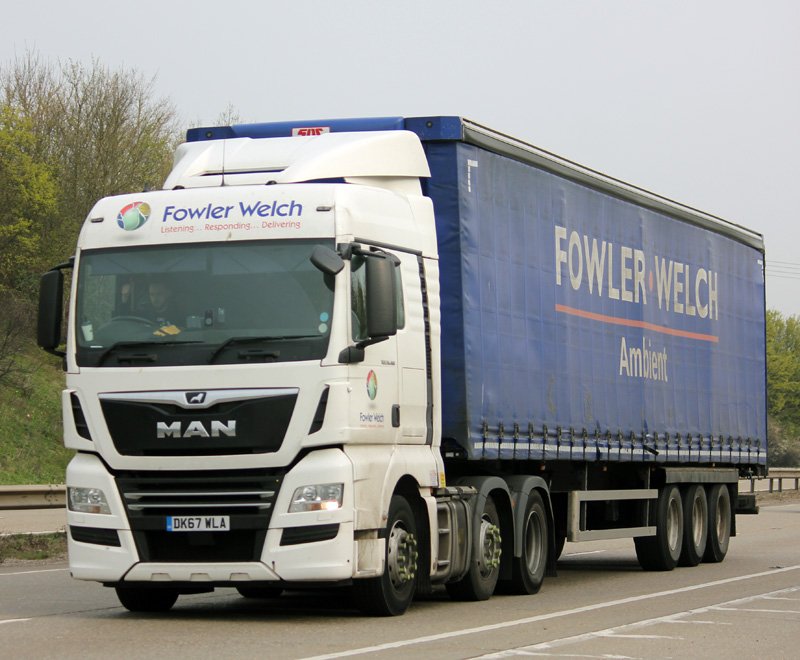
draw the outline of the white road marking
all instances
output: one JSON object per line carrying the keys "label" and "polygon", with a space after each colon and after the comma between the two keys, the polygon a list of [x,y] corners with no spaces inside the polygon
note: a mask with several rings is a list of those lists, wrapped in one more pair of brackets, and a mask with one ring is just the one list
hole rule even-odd
{"label": "white road marking", "polygon": [[754,613],[769,613],[792,614],[800,614],[800,611],[792,610],[766,609],[746,608],[724,607],[716,607],[714,611],[730,611]]}
{"label": "white road marking", "polygon": [[39,570],[23,571],[4,573],[0,573],[0,577],[19,575],[35,574],[52,572],[67,571],[70,569],[66,568],[60,568],[58,569],[45,569]]}
{"label": "white road marking", "polygon": [[0,620],[0,625],[5,624],[11,623],[26,622],[32,620],[29,618],[24,618],[22,619],[18,619]]}
{"label": "white road marking", "polygon": [[640,638],[645,636],[627,635],[619,635],[616,631],[636,629],[662,623],[675,623],[688,616],[722,610],[734,609],[725,606],[747,603],[777,594],[796,592],[800,587],[794,587],[764,594],[760,594],[713,605],[622,625],[613,628],[576,635],[528,646],[480,656],[475,660],[485,660],[522,655],[523,656],[531,655],[534,651],[548,651],[555,648],[601,638],[622,638],[629,637]]}
{"label": "white road marking", "polygon": [[590,555],[594,554],[598,554],[606,552],[605,550],[594,550],[592,551],[588,551],[568,553],[564,555],[564,558],[569,557],[574,557]]}
{"label": "white road marking", "polygon": [[614,639],[635,639],[639,640],[644,639],[661,639],[680,640],[684,638],[664,635],[646,635],[624,634],[613,632],[605,634],[600,634],[597,636]]}
{"label": "white road marking", "polygon": [[[549,613],[510,621],[441,633],[365,647],[309,657],[303,660],[329,660],[400,648],[498,630],[595,611],[601,609],[684,593],[761,577],[771,576],[800,569],[800,564],[756,573],[713,581],[670,590],[618,599],[572,609]],[[485,657],[503,657],[497,655]],[[707,612],[708,608],[701,610]]]}

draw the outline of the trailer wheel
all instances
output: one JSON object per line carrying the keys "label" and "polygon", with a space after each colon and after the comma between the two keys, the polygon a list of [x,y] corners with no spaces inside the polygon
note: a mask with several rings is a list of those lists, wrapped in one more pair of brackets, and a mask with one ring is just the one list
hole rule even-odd
{"label": "trailer wheel", "polygon": [[499,515],[492,496],[487,496],[479,524],[474,531],[477,538],[473,539],[473,546],[477,551],[477,557],[473,557],[468,572],[461,580],[446,584],[446,588],[450,597],[457,600],[478,601],[489,599],[494,592],[500,573],[500,562],[502,541]]}
{"label": "trailer wheel", "polygon": [[696,566],[701,562],[707,547],[708,531],[708,504],[705,489],[701,484],[694,484],[685,489],[683,493],[683,516],[684,520],[683,533],[683,548],[678,562],[680,566]]}
{"label": "trailer wheel", "polygon": [[522,554],[519,558],[515,557],[512,563],[512,581],[509,589],[514,593],[523,594],[534,594],[539,591],[543,583],[547,561],[548,547],[548,523],[544,503],[540,493],[535,490],[529,494],[523,527],[522,546]]}
{"label": "trailer wheel", "polygon": [[279,597],[284,590],[280,587],[246,587],[243,586],[235,588],[242,597],[250,599],[270,599]]}
{"label": "trailer wheel", "polygon": [[391,500],[388,515],[385,551],[384,572],[380,577],[370,578],[354,581],[354,590],[360,609],[367,614],[381,616],[395,616],[404,613],[412,601],[417,581],[418,559],[417,525],[411,506],[403,496],[394,495]]}
{"label": "trailer wheel", "polygon": [[683,509],[681,495],[677,485],[667,485],[660,491],[656,507],[656,536],[638,537],[634,539],[637,557],[642,568],[649,571],[668,571],[674,569],[681,554],[683,538]]}
{"label": "trailer wheel", "polygon": [[116,587],[115,590],[120,603],[127,609],[132,612],[165,612],[171,609],[177,600],[179,594],[177,590],[164,588],[130,587]]}
{"label": "trailer wheel", "polygon": [[708,539],[703,561],[711,563],[718,563],[723,561],[728,551],[732,522],[732,510],[729,490],[726,484],[716,484],[710,488],[708,495]]}

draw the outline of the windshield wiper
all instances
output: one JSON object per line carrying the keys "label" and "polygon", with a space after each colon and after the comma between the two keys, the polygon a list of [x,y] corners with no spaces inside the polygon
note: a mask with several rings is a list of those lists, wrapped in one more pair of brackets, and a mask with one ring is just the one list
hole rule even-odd
{"label": "windshield wiper", "polygon": [[[203,343],[197,340],[160,341],[154,340],[129,340],[125,341],[119,341],[113,344],[98,356],[97,366],[102,366],[103,364],[110,355],[120,349],[129,348],[135,348],[147,346],[156,346]],[[118,362],[146,361],[153,362],[157,361],[157,356],[153,354],[146,354],[137,354],[119,355]]]}
{"label": "windshield wiper", "polygon": [[[218,346],[209,358],[208,363],[213,364],[220,355],[227,349],[232,346],[253,343],[276,341],[287,341],[320,337],[317,335],[290,335],[284,336],[266,335],[264,336],[239,336],[231,337]],[[245,353],[240,353],[240,357],[251,358],[278,358],[280,355],[280,351],[249,351]]]}

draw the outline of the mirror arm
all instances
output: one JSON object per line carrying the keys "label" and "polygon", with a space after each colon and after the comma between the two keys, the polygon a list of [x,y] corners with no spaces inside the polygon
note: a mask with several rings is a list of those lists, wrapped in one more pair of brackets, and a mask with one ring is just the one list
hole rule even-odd
{"label": "mirror arm", "polygon": [[340,352],[338,360],[339,364],[352,364],[364,361],[365,357],[365,353],[364,349],[368,346],[388,340],[389,337],[384,336],[365,339],[353,345],[348,346]]}

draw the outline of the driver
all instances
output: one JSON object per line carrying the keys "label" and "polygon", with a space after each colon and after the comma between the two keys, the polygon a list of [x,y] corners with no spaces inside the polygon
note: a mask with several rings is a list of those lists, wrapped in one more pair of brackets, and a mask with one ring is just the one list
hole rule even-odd
{"label": "driver", "polygon": [[146,305],[141,311],[142,316],[152,320],[162,329],[171,328],[176,327],[175,322],[178,316],[174,308],[173,292],[170,286],[163,280],[152,280],[148,286],[148,296]]}

